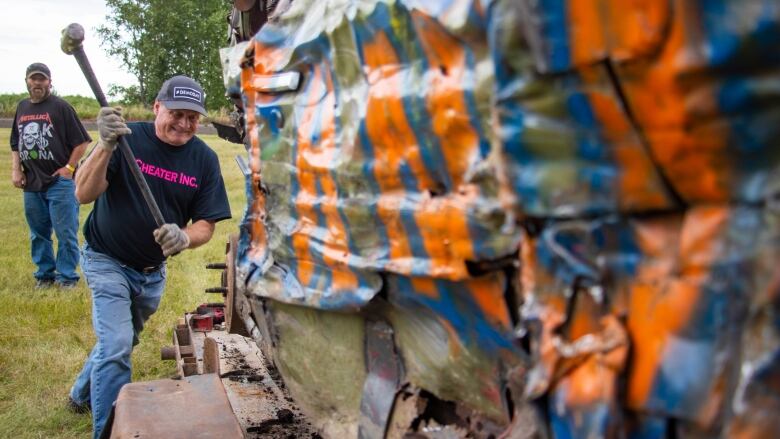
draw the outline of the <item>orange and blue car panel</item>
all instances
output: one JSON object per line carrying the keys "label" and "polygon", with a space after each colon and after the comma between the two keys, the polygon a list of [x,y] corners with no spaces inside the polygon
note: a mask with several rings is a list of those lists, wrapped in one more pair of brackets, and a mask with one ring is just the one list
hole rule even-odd
{"label": "orange and blue car panel", "polygon": [[[265,25],[250,43],[250,58],[239,79],[246,113],[251,175],[247,179],[248,208],[242,225],[239,270],[247,289],[261,298],[328,310],[358,312],[381,292],[399,312],[429,312],[467,350],[477,350],[499,363],[494,380],[485,380],[485,395],[502,395],[518,376],[524,376],[522,397],[542,408],[552,437],[664,437],[685,431],[749,437],[768,421],[756,418],[770,406],[761,386],[778,375],[777,317],[779,296],[776,192],[780,184],[780,5],[775,0],[485,0],[387,1],[307,3],[318,20],[296,9]],[[300,86],[283,92],[270,91],[269,78],[288,72],[301,74]]]}

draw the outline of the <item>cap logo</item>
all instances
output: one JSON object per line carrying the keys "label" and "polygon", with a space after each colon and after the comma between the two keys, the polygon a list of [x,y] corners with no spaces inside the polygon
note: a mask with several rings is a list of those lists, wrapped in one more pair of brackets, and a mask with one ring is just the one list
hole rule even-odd
{"label": "cap logo", "polygon": [[173,96],[174,99],[181,98],[189,99],[200,103],[202,99],[202,95],[201,92],[195,89],[187,87],[174,87],[174,91]]}

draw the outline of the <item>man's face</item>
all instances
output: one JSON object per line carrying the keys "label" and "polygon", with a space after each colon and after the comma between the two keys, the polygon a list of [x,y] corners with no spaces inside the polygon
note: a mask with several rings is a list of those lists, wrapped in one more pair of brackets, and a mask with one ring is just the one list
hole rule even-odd
{"label": "man's face", "polygon": [[26,79],[26,83],[30,98],[33,103],[37,103],[43,101],[50,95],[51,87],[51,81],[42,74],[36,73]]}
{"label": "man's face", "polygon": [[155,102],[154,107],[154,112],[156,116],[154,124],[157,137],[164,142],[176,146],[181,146],[188,142],[196,133],[198,126],[200,115],[199,113],[191,110],[169,110],[161,102]]}

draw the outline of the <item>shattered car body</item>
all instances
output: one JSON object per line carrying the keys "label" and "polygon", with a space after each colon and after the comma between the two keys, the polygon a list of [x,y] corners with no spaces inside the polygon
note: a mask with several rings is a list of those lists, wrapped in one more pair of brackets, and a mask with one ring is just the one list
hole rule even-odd
{"label": "shattered car body", "polygon": [[409,433],[439,437],[761,437],[780,427],[780,337],[779,203],[780,181],[780,5],[770,0],[519,1],[297,0],[280,2],[236,1],[232,21],[237,45],[226,55],[228,91],[244,110],[239,128],[248,149],[247,206],[238,242],[233,311],[279,369],[297,403],[328,437],[401,437]]}

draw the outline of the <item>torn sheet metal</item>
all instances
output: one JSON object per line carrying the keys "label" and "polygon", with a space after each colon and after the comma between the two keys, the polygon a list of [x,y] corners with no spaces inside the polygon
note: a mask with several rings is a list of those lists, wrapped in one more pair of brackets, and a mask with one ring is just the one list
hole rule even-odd
{"label": "torn sheet metal", "polygon": [[[701,207],[689,209],[685,215],[671,214],[648,219],[550,223],[545,231],[566,230],[555,240],[526,238],[529,248],[523,251],[522,280],[525,306],[522,317],[530,322],[539,321],[541,329],[534,334],[530,346],[539,346],[534,350],[540,395],[552,386],[566,365],[559,337],[579,326],[579,337],[589,334],[593,337],[606,333],[597,320],[602,315],[616,316],[626,323],[632,354],[625,368],[614,362],[614,371],[623,371],[626,378],[624,406],[639,411],[687,421],[707,429],[720,423],[729,411],[729,395],[733,394],[741,366],[738,358],[749,343],[740,339],[753,303],[767,296],[776,276],[776,267],[765,266],[765,258],[777,259],[776,247],[780,233],[773,215],[760,208]],[[578,282],[591,281],[595,273],[602,292],[593,297],[591,287],[578,294]],[[578,308],[577,296],[604,304],[582,313]],[[595,368],[587,379],[607,383]],[[575,379],[581,365],[565,372],[567,380]],[[555,405],[553,413],[568,412]],[[615,392],[609,404],[617,403]],[[618,348],[622,343],[615,343],[609,351]]]}
{"label": "torn sheet metal", "polygon": [[504,370],[510,368],[527,368],[525,352],[515,344],[515,336],[504,298],[507,280],[503,274],[495,273],[466,282],[455,282],[425,278],[409,278],[401,276],[389,276],[387,280],[388,298],[391,305],[390,318],[397,335],[396,342],[399,346],[406,370],[407,379],[413,384],[432,392],[442,399],[460,402],[467,408],[502,422],[507,422]]}

